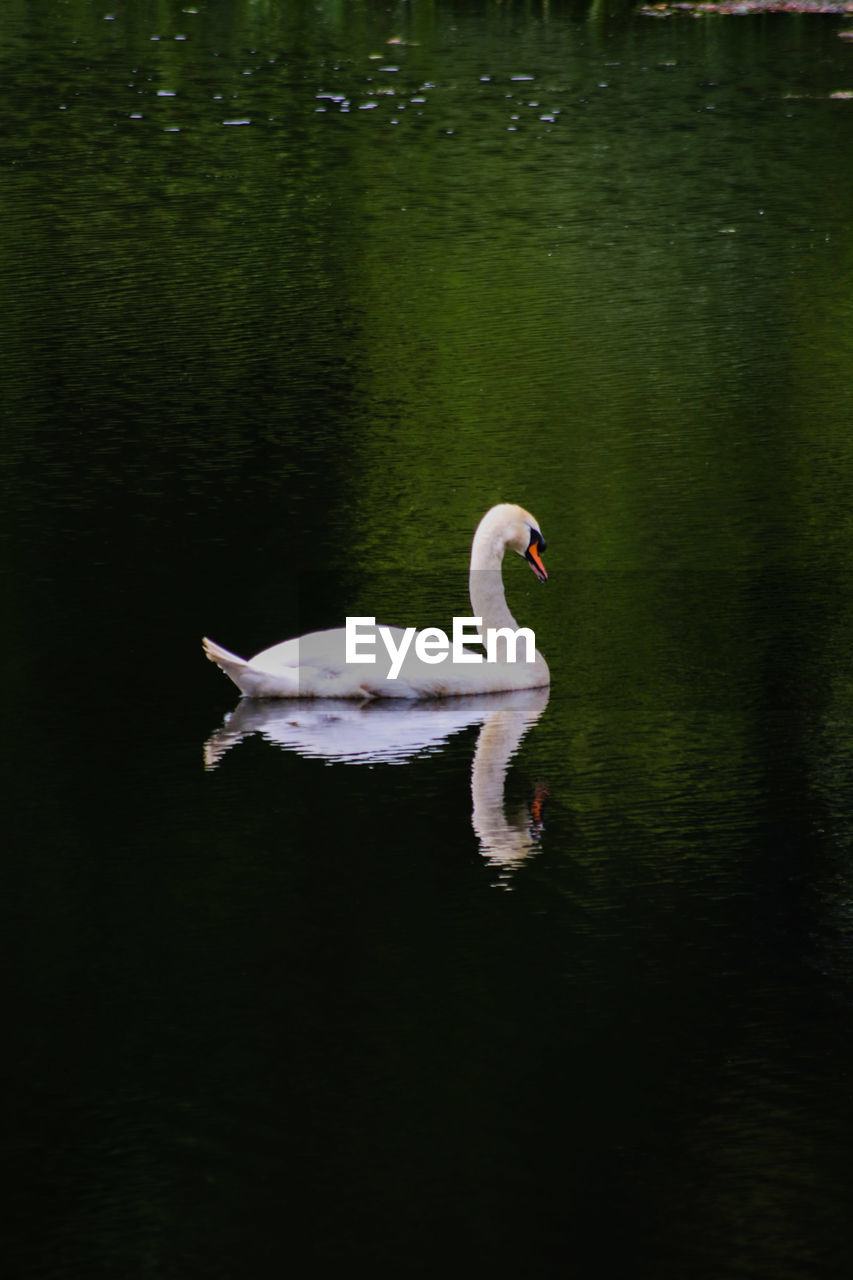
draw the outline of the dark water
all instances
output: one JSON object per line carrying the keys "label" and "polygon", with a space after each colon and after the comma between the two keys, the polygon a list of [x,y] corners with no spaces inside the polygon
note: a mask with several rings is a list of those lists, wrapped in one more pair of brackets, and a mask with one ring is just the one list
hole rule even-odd
{"label": "dark water", "polygon": [[[88,4],[5,4],[2,20],[2,494],[6,820],[4,917],[9,1274],[31,1277],[237,1277],[368,1264],[383,1274],[422,1275],[457,1266],[555,1276],[836,1277],[849,1267],[853,1147],[853,770],[852,101],[853,48],[838,17],[652,18],[558,4]],[[549,585],[507,563],[508,598],[549,659],[553,682],[547,706],[435,707],[430,718],[295,719],[236,704],[236,693],[200,655],[203,632],[243,654],[356,613],[419,626],[465,612],[467,550],[479,515],[499,499],[528,505],[548,538]]]}

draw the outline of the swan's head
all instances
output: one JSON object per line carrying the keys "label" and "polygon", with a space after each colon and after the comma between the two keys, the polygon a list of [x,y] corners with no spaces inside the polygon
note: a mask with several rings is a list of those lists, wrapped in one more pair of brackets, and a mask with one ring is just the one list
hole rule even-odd
{"label": "swan's head", "polygon": [[548,575],[540,555],[546,550],[546,543],[534,520],[529,529],[529,539],[526,551],[523,552],[524,557],[528,562],[537,578],[543,582],[547,581]]}
{"label": "swan's head", "polygon": [[526,559],[537,578],[544,583],[548,577],[541,555],[546,549],[546,543],[539,528],[538,521],[526,510],[514,504],[501,504],[491,509],[483,518],[476,536],[483,536],[487,542],[495,541],[502,544],[500,550],[510,548]]}

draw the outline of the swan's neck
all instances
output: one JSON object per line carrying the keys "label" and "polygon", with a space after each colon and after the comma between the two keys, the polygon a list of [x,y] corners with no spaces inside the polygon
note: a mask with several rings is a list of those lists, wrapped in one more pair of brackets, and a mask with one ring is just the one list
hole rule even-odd
{"label": "swan's neck", "polygon": [[[481,629],[484,637],[488,631],[504,628],[517,632],[519,627],[507,605],[502,577],[502,564],[507,544],[506,508],[496,507],[483,518],[475,534],[472,546],[469,577],[469,595],[473,615],[482,619]],[[548,665],[536,648],[532,674],[537,678],[533,682],[529,665],[523,673],[520,667],[514,670],[505,683],[496,687],[513,688],[547,684],[549,679]]]}
{"label": "swan's neck", "polygon": [[507,605],[501,570],[506,545],[497,530],[492,531],[480,526],[474,537],[474,544],[471,548],[471,566],[466,586],[471,600],[471,612],[475,617],[483,618],[483,630],[493,627],[511,627],[515,632],[520,628]]}
{"label": "swan's neck", "polygon": [[517,630],[518,626],[507,605],[502,577],[502,567],[505,545],[498,531],[481,526],[477,531],[472,547],[469,576],[469,593],[473,616],[482,617],[482,629],[507,627]]}
{"label": "swan's neck", "polygon": [[518,631],[518,625],[507,604],[500,570],[472,570],[469,577],[469,592],[473,616],[481,617],[483,633],[489,629],[508,628],[514,631]]}

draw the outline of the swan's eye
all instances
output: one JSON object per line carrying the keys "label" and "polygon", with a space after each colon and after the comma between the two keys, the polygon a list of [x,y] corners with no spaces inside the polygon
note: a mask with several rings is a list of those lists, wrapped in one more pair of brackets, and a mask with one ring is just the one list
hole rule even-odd
{"label": "swan's eye", "polygon": [[547,544],[538,529],[531,529],[531,534],[529,546],[537,546],[540,553],[547,550]]}

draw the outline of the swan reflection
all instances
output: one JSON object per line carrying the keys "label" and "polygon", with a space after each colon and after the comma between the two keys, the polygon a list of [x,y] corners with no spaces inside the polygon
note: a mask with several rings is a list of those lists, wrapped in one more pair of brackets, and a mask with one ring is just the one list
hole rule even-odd
{"label": "swan reflection", "polygon": [[375,700],[358,705],[349,700],[276,700],[243,698],[204,745],[205,769],[214,770],[228,750],[255,733],[276,745],[306,757],[348,764],[400,764],[438,750],[452,735],[473,724],[481,725],[471,767],[472,822],[483,856],[490,865],[512,868],[536,850],[542,826],[541,809],[545,790],[540,784],[530,806],[523,806],[511,821],[504,813],[504,784],[509,764],[527,730],[540,718],[549,701],[548,687],[494,694],[423,701]]}

